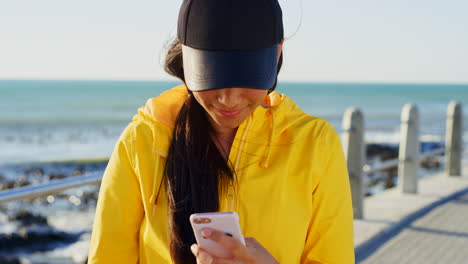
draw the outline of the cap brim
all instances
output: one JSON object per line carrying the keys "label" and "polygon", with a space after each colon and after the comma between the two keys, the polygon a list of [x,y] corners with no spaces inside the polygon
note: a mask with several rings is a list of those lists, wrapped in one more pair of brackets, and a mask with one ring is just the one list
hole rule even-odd
{"label": "cap brim", "polygon": [[203,50],[197,49],[182,45],[183,62],[185,81],[188,88],[192,91],[201,91],[225,88],[250,88],[267,90],[273,87],[276,78],[277,66],[278,45],[263,49],[251,51],[223,51]]}

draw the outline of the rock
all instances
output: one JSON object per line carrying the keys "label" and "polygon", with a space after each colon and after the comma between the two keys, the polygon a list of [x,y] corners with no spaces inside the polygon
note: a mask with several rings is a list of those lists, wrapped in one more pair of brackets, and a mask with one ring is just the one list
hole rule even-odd
{"label": "rock", "polygon": [[4,190],[14,188],[15,186],[15,182],[10,180],[5,181],[7,182],[0,183],[0,190]]}
{"label": "rock", "polygon": [[8,217],[8,221],[14,221],[19,222],[19,224],[13,233],[4,234],[0,234],[0,253],[3,252],[13,253],[15,251],[46,251],[51,250],[62,244],[67,244],[76,242],[82,234],[80,233],[68,233],[58,230],[51,226],[49,226],[46,218],[42,216],[33,214],[27,211],[20,211],[14,216]]}
{"label": "rock", "polygon": [[398,157],[399,149],[398,150],[398,145],[380,144],[367,144],[366,147],[366,154],[368,159],[371,159],[375,157],[380,157],[381,161],[394,159]]}
{"label": "rock", "polygon": [[16,215],[12,216],[9,216],[8,219],[10,221],[18,221],[20,222],[22,226],[27,226],[35,224],[39,224],[46,225],[48,224],[47,219],[48,218],[39,215],[35,215],[28,211],[22,210],[24,211],[19,211]]}
{"label": "rock", "polygon": [[25,175],[21,175],[17,177],[16,181],[12,180],[10,180],[5,177],[0,178],[0,190],[12,189],[14,188],[26,186],[31,184],[31,183]]}
{"label": "rock", "polygon": [[24,171],[25,174],[30,174],[37,177],[42,177],[44,174],[44,169],[42,168],[29,168]]}
{"label": "rock", "polygon": [[31,184],[27,177],[25,176],[20,176],[22,177],[18,178],[15,184],[15,188],[20,187],[27,186]]}
{"label": "rock", "polygon": [[72,173],[72,176],[80,176],[84,173],[85,167],[82,165],[78,165],[77,168],[74,169]]}
{"label": "rock", "polygon": [[2,174],[0,174],[0,191],[3,190],[9,189],[14,187],[14,181],[9,180]]}
{"label": "rock", "polygon": [[64,174],[58,173],[51,173],[49,176],[49,180],[51,180],[62,179],[66,177]]}
{"label": "rock", "polygon": [[395,168],[391,168],[385,171],[387,172],[385,179],[384,189],[387,189],[392,188],[396,186],[395,184],[398,173],[398,170],[396,166]]}
{"label": "rock", "polygon": [[421,162],[421,167],[425,169],[437,169],[441,167],[441,164],[437,157],[425,157]]}
{"label": "rock", "polygon": [[3,256],[0,255],[0,263],[5,264],[21,264],[20,260],[19,259],[15,257],[11,257]]}
{"label": "rock", "polygon": [[81,196],[82,204],[87,205],[91,204],[89,203],[95,204],[98,198],[98,193],[97,191],[95,192],[87,192],[83,193],[82,198]]}
{"label": "rock", "polygon": [[9,234],[0,234],[0,251],[12,252],[15,251],[48,251],[54,249],[60,244],[68,243],[67,244],[76,242],[79,238],[80,234],[71,234],[60,231],[46,225],[42,225],[36,226],[24,227],[20,228],[17,232]]}
{"label": "rock", "polygon": [[0,180],[0,190],[4,190],[9,189],[26,186],[31,184],[29,180],[26,178],[27,177],[23,175],[19,177],[18,178],[16,181],[6,179],[2,180]]}

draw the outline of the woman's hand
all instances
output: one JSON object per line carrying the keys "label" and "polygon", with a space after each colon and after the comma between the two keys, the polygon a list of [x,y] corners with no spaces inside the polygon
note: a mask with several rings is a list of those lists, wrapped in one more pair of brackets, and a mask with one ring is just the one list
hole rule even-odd
{"label": "woman's hand", "polygon": [[206,228],[201,232],[205,237],[218,243],[230,251],[233,257],[228,259],[214,257],[202,249],[196,244],[191,245],[191,249],[197,260],[197,264],[263,264],[276,264],[278,263],[270,253],[258,242],[253,238],[245,238],[246,246],[244,246],[237,240],[221,232],[211,229]]}

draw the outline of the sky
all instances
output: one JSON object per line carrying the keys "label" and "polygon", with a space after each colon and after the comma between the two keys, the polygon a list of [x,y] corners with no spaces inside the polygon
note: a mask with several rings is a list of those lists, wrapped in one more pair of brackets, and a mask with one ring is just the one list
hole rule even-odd
{"label": "sky", "polygon": [[[284,62],[279,81],[316,82],[373,82],[396,83],[468,83],[468,0],[459,0],[279,0],[283,10],[285,29]],[[167,43],[175,37],[178,12],[182,0],[21,0],[0,0],[0,79],[81,79],[130,80],[174,80],[161,69],[166,49]]]}

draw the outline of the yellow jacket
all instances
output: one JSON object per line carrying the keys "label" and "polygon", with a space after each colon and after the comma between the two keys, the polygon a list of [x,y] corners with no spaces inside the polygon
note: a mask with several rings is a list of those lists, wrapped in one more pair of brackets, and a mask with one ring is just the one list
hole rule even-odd
{"label": "yellow jacket", "polygon": [[[354,263],[353,232],[353,215],[349,182],[346,165],[338,134],[326,120],[305,114],[293,101],[286,96],[273,92],[265,100],[265,105],[256,109],[240,126],[234,140],[229,157],[238,178],[237,186],[232,193],[220,198],[221,211],[235,211],[239,213],[242,232],[247,237],[254,237],[281,263],[287,264],[300,263],[331,263],[343,264]],[[167,203],[164,186],[160,185],[175,118],[187,94],[185,86],[181,85],[147,101],[146,105],[140,108],[117,142],[102,179],[93,228],[88,263],[128,264],[133,263],[171,263],[168,245]],[[156,196],[161,186],[160,194],[155,205]]]}

